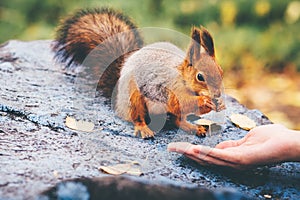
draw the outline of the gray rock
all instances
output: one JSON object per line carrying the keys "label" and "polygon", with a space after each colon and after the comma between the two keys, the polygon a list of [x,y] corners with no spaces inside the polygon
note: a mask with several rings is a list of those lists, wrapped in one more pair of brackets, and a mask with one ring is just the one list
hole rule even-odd
{"label": "gray rock", "polygon": [[[105,175],[98,169],[100,165],[110,165],[133,161],[137,161],[141,166],[143,176],[129,181],[147,180],[146,185],[153,182],[158,183],[165,187],[166,183],[172,182],[183,187],[195,187],[210,191],[215,194],[225,190],[255,199],[264,199],[264,195],[270,195],[275,199],[300,199],[300,163],[287,163],[240,172],[228,169],[203,167],[180,155],[166,152],[167,143],[178,141],[185,141],[212,146],[223,140],[242,138],[247,132],[236,127],[230,122],[227,116],[232,113],[239,113],[244,114],[255,120],[258,125],[271,123],[265,115],[257,110],[249,110],[231,97],[226,96],[226,110],[221,117],[223,121],[221,128],[213,131],[205,139],[190,135],[180,130],[160,131],[154,140],[145,140],[132,136],[133,126],[116,117],[109,107],[103,104],[103,99],[96,96],[96,82],[82,71],[81,67],[68,69],[53,62],[53,54],[50,50],[52,41],[34,41],[30,42],[10,41],[0,47],[0,167],[1,171],[0,190],[0,199],[32,199],[51,187],[55,190],[57,184],[63,181],[85,177],[89,181],[96,181]],[[87,133],[68,129],[65,125],[65,116],[73,116],[78,119],[91,120],[95,125],[95,131]],[[213,113],[204,117],[215,117]]]}

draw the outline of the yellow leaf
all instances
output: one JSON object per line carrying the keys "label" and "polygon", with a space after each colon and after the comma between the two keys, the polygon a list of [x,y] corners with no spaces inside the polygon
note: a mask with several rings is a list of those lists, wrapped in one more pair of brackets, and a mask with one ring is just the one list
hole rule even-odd
{"label": "yellow leaf", "polygon": [[106,173],[113,175],[117,175],[126,174],[124,173],[128,174],[138,176],[142,175],[142,173],[140,169],[137,164],[132,162],[133,163],[119,164],[111,166],[100,166],[99,170],[101,170]]}
{"label": "yellow leaf", "polygon": [[193,122],[196,123],[194,124],[205,126],[212,126],[210,125],[215,124],[215,122],[205,119],[199,119]]}
{"label": "yellow leaf", "polygon": [[66,121],[65,123],[67,127],[71,129],[80,131],[89,132],[93,131],[94,127],[94,124],[91,122],[84,121],[80,120],[78,121],[75,119],[71,117],[67,116]]}
{"label": "yellow leaf", "polygon": [[249,130],[255,127],[256,127],[256,123],[251,119],[244,115],[240,114],[232,114],[230,117],[230,119],[232,122],[233,123],[237,126],[245,130]]}

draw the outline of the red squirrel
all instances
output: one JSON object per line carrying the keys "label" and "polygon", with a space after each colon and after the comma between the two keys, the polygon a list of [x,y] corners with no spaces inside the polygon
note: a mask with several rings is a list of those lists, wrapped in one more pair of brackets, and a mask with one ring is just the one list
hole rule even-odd
{"label": "red squirrel", "polygon": [[191,40],[186,53],[173,44],[166,42],[159,42],[144,46],[142,36],[132,21],[122,13],[108,8],[97,9],[80,10],[62,22],[58,29],[54,48],[56,59],[68,65],[81,64],[92,51],[96,50],[93,56],[97,57],[98,62],[94,63],[98,69],[104,71],[98,83],[98,88],[103,96],[107,98],[112,98],[112,93],[116,89],[116,98],[114,108],[117,115],[123,119],[132,122],[134,126],[134,135],[139,135],[143,138],[154,137],[155,132],[148,127],[149,115],[170,114],[174,119],[172,123],[185,131],[194,133],[200,136],[205,136],[206,132],[205,127],[189,123],[186,118],[189,114],[202,115],[213,110],[218,111],[225,107],[221,97],[223,71],[216,61],[213,37],[204,27],[192,27],[191,34]]}

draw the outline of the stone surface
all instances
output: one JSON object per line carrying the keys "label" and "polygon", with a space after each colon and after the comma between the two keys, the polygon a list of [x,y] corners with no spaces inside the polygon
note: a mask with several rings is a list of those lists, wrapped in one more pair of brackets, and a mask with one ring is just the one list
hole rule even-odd
{"label": "stone surface", "polygon": [[150,181],[145,179],[122,176],[113,176],[107,177],[89,179],[84,178],[61,182],[61,183],[40,195],[37,199],[103,199],[124,200],[122,199],[139,200],[141,199],[146,200],[192,200],[196,199],[215,200],[224,200],[241,199],[246,200],[247,198],[241,194],[227,190],[220,190],[213,192],[207,189],[196,187],[197,186],[192,187],[188,185],[180,185],[175,183]]}
{"label": "stone surface", "polygon": [[[242,172],[221,168],[202,167],[181,155],[166,152],[167,143],[178,141],[185,141],[212,146],[223,140],[242,138],[247,132],[236,127],[229,121],[228,116],[232,113],[239,113],[244,114],[256,121],[258,125],[271,123],[259,110],[249,110],[230,97],[226,96],[226,104],[227,108],[221,117],[223,122],[221,129],[214,131],[205,138],[200,138],[186,133],[180,130],[164,131],[159,132],[154,140],[145,140],[132,136],[133,126],[114,116],[113,112],[103,103],[103,99],[96,97],[95,82],[79,69],[65,69],[53,61],[53,54],[50,50],[51,41],[34,41],[30,42],[10,41],[0,47],[0,176],[0,199],[30,199],[35,198],[44,191],[49,189],[62,181],[84,177],[86,181],[90,182],[105,175],[97,169],[102,165],[110,165],[135,161],[139,163],[143,172],[143,176],[132,181],[147,180],[147,184],[154,182],[163,185],[169,183],[208,190],[214,194],[225,190],[235,194],[239,197],[246,196],[252,199],[265,199],[264,195],[269,195],[275,199],[300,199],[300,163],[286,163]],[[76,131],[67,128],[64,123],[66,116],[72,116],[78,119],[85,119],[95,123],[95,131],[89,133]],[[204,117],[210,118],[216,116],[212,113]]]}

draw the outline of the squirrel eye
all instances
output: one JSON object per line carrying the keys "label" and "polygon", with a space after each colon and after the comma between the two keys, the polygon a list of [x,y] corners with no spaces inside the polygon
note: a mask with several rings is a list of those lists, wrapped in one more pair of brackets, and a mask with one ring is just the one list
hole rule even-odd
{"label": "squirrel eye", "polygon": [[197,76],[197,80],[202,82],[206,81],[205,80],[202,74],[200,73],[198,73]]}

